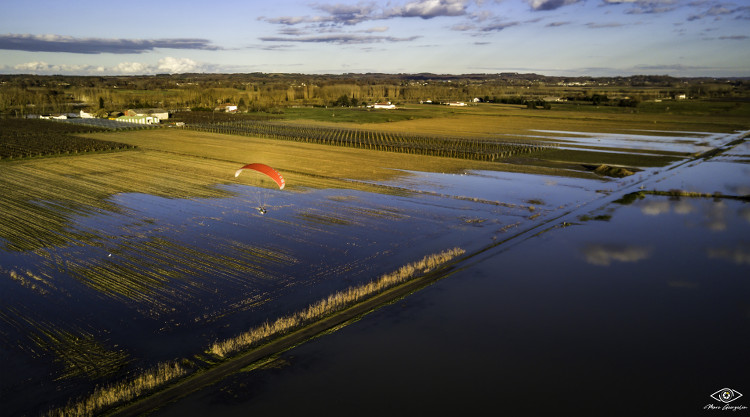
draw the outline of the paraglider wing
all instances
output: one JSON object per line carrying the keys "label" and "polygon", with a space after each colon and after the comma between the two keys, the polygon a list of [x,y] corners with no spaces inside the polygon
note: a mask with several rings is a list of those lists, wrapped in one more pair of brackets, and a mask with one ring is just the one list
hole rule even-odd
{"label": "paraglider wing", "polygon": [[283,177],[275,170],[269,166],[261,163],[252,163],[242,167],[235,172],[235,177],[238,177],[243,170],[254,170],[258,172],[262,173],[266,175],[275,181],[278,185],[280,190],[284,189],[285,185],[285,181]]}

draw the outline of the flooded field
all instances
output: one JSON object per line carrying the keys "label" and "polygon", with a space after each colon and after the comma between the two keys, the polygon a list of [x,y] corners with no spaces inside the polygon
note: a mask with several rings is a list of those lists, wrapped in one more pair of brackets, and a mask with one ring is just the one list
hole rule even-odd
{"label": "flooded field", "polygon": [[[405,378],[400,384],[456,386],[446,381],[482,381],[486,372],[510,372],[517,382],[510,388],[566,386],[553,395],[561,401],[577,383],[590,383],[611,359],[617,372],[647,372],[651,359],[626,370],[621,353],[612,353],[619,343],[643,357],[656,337],[655,359],[688,340],[689,329],[709,330],[710,321],[723,321],[714,331],[728,331],[730,321],[740,328],[715,348],[734,354],[739,342],[746,343],[750,311],[747,280],[750,219],[746,199],[674,197],[647,193],[674,189],[739,197],[748,195],[747,142],[737,144],[709,160],[696,159],[618,179],[571,172],[571,176],[469,168],[448,173],[383,165],[386,174],[319,180],[320,187],[304,172],[291,172],[285,191],[230,179],[236,166],[214,154],[219,163],[175,153],[166,139],[140,154],[93,156],[80,159],[80,172],[102,172],[88,177],[59,167],[46,178],[34,170],[36,161],[0,173],[4,188],[26,197],[3,203],[39,218],[37,222],[6,224],[0,236],[0,338],[4,366],[0,389],[4,415],[37,415],[90,392],[94,387],[130,377],[163,362],[178,361],[190,372],[215,360],[205,353],[210,344],[302,309],[328,295],[365,283],[433,253],[456,247],[471,255],[446,279],[337,332],[285,353],[275,367],[240,375],[160,412],[164,415],[204,415],[208,407],[225,416],[272,410],[287,392],[310,382],[316,387],[307,394],[294,392],[301,400],[317,395],[322,402],[325,388],[357,398],[350,388],[335,385],[338,380],[354,386],[395,382],[374,368],[399,367]],[[110,177],[124,175],[110,165],[94,168],[99,160],[137,166],[143,173],[117,184]],[[68,188],[31,191],[34,174]],[[737,139],[737,134],[700,138],[710,149]],[[574,364],[585,370],[573,384],[562,383]],[[430,361],[456,360],[437,376]],[[157,162],[164,168],[152,177],[144,173]],[[470,383],[454,393],[468,401]],[[81,193],[76,205],[64,199],[71,193]],[[229,143],[222,136],[207,153]],[[693,144],[688,152],[704,152],[703,144]],[[674,327],[673,339],[658,333]],[[417,407],[403,395],[404,409]],[[327,354],[349,349],[341,358]],[[316,379],[324,376],[333,385],[327,386]],[[549,346],[559,347],[558,354],[548,354]],[[703,371],[707,357],[696,364]]]}
{"label": "flooded field", "polygon": [[[283,353],[259,369],[235,375],[153,414],[160,417],[197,416],[210,412],[228,416],[263,414],[339,414],[355,408],[363,415],[406,414],[429,415],[478,415],[488,413],[516,415],[701,415],[709,405],[719,408],[724,405],[709,396],[725,386],[743,393],[750,391],[747,378],[750,332],[750,203],[745,199],[651,195],[614,199],[615,193],[478,255],[446,278],[417,293],[381,309],[340,330]],[[676,168],[637,185],[622,188],[621,195],[632,195],[633,190],[667,191],[676,181],[707,194],[750,186],[750,177],[740,168],[724,162],[725,156]],[[746,156],[746,142],[726,152],[733,159]],[[695,173],[707,165],[714,175]],[[749,406],[742,398],[730,405]],[[373,401],[375,393],[385,401]]]}

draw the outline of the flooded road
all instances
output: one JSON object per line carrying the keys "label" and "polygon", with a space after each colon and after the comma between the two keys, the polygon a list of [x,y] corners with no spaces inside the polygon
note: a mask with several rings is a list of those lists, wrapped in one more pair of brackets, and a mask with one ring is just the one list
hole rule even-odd
{"label": "flooded road", "polygon": [[[629,193],[640,190],[667,191],[677,183],[708,194],[750,186],[750,177],[735,174],[744,168],[710,166],[718,175],[701,175],[705,165],[725,163],[720,158],[681,165],[565,215],[472,258],[445,279],[366,316],[344,328],[283,353],[264,368],[239,374],[153,413],[159,417],[213,414],[232,416],[263,414],[456,415],[508,414],[513,415],[696,415],[725,406],[709,396],[727,386],[747,396],[750,336],[750,202],[731,198],[687,197]],[[750,404],[742,398],[730,404],[742,410]],[[727,153],[743,159],[742,144]]]}

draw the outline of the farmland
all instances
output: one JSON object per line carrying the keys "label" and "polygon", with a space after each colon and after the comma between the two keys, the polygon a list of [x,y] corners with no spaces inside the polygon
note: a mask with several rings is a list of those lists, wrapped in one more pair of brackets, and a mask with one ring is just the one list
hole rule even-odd
{"label": "farmland", "polygon": [[[493,104],[452,111],[433,106],[414,107],[426,116],[387,121],[328,120],[321,109],[310,109],[312,121],[303,119],[304,108],[283,115],[250,118],[222,116],[217,120],[196,120],[185,127],[114,132],[44,121],[4,120],[15,138],[31,130],[95,145],[66,153],[51,141],[37,140],[37,156],[0,160],[0,295],[0,333],[11,358],[10,371],[24,376],[1,387],[12,413],[37,414],[64,406],[70,398],[81,399],[81,415],[100,411],[152,389],[159,384],[208,369],[239,351],[329,315],[377,292],[480,252],[556,218],[574,208],[634,185],[639,176],[652,175],[738,138],[736,130],[749,129],[745,106],[684,108],[675,115],[655,108],[647,114],[574,107],[547,111]],[[282,192],[250,174],[234,178],[236,167],[251,161],[266,162],[284,175],[288,185]],[[623,178],[602,175],[604,164],[633,170]],[[267,207],[268,214],[259,214],[257,206]],[[96,396],[116,399],[99,403]],[[33,399],[20,395],[33,390]]]}
{"label": "farmland", "polygon": [[112,151],[129,148],[130,146],[113,141],[101,140],[94,140],[78,136],[78,134],[105,130],[92,126],[87,126],[62,123],[53,123],[46,121],[38,120],[0,119],[0,159],[12,159],[93,152]]}

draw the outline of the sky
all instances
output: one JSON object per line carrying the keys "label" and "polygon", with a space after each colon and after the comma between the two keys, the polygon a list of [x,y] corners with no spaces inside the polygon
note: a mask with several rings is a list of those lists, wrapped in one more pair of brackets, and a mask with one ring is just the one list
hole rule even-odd
{"label": "sky", "polygon": [[369,73],[417,73],[456,74],[514,72],[561,76],[622,76],[645,74],[680,76],[750,77],[750,0],[392,0],[388,1],[304,0],[254,0],[123,2],[38,0],[32,1],[0,0],[0,74],[137,75],[190,72],[219,73],[276,72],[314,74]]}

